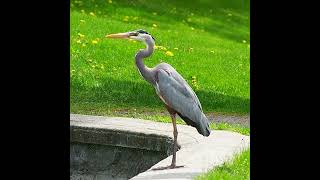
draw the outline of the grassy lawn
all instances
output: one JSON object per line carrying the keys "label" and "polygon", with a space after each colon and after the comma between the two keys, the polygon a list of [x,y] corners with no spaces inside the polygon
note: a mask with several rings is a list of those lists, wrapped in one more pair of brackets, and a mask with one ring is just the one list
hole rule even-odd
{"label": "grassy lawn", "polygon": [[[134,56],[139,49],[144,48],[144,44],[135,41],[104,39],[106,34],[142,29],[148,31],[156,40],[156,45],[159,46],[151,57],[144,61],[147,66],[152,67],[161,62],[166,62],[172,65],[190,84],[198,96],[205,113],[241,115],[248,115],[250,110],[250,21],[249,0],[240,1],[224,0],[181,0],[177,1],[165,0],[78,0],[71,0],[70,31],[70,80],[70,108],[71,113],[99,115],[133,117],[163,122],[172,122],[162,103],[154,91],[153,87],[143,80],[136,68],[134,62]],[[249,179],[249,169],[250,149],[237,156],[234,161],[216,169],[200,179]],[[249,135],[251,130],[246,127],[224,123],[212,123],[210,128],[229,130]],[[178,124],[185,124],[182,120],[178,119]]]}
{"label": "grassy lawn", "polygon": [[[250,51],[249,12],[247,5],[230,3],[226,1],[214,1],[204,0],[195,2],[191,0],[183,1],[155,0],[150,3],[146,0],[133,1],[121,0],[97,0],[77,1],[71,0],[71,37],[70,41],[71,49],[71,98],[71,112],[87,114],[112,115],[116,112],[125,110],[127,114],[133,114],[137,111],[144,112],[160,113],[164,111],[163,105],[155,93],[153,87],[148,84],[141,78],[134,64],[134,56],[138,49],[144,48],[144,44],[135,41],[105,39],[104,36],[109,33],[124,32],[137,29],[145,29],[155,37],[157,46],[164,46],[155,51],[153,55],[144,62],[151,67],[163,61],[172,65],[192,86],[200,99],[205,113],[211,112],[229,114],[248,114],[250,102],[249,96],[250,78],[249,57]],[[167,51],[173,52],[173,56],[166,56]]]}
{"label": "grassy lawn", "polygon": [[234,158],[230,161],[223,164],[223,165],[216,168],[203,175],[197,177],[196,179],[199,180],[205,180],[209,179],[216,180],[245,180],[250,179],[250,149],[248,149],[234,156]]}

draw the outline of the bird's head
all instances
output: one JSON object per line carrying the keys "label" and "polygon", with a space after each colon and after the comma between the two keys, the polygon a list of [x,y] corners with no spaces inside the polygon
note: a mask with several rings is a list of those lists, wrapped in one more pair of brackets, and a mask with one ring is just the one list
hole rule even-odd
{"label": "bird's head", "polygon": [[119,33],[106,35],[106,38],[118,38],[127,39],[131,39],[144,42],[148,40],[156,41],[155,40],[148,32],[147,32],[141,29],[139,30],[137,30],[123,33]]}

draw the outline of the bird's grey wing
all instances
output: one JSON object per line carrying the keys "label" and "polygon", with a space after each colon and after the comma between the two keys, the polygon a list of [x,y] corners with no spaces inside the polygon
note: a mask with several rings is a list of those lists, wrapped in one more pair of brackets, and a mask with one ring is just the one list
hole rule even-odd
{"label": "bird's grey wing", "polygon": [[[165,63],[162,63],[158,65],[159,70],[160,69],[163,69],[169,73],[170,75],[171,76],[181,85],[183,90],[181,92],[185,93],[186,94],[192,98],[202,111],[202,107],[200,102],[196,94],[195,93],[183,77],[169,64]],[[185,90],[186,92],[186,93],[184,92]]]}
{"label": "bird's grey wing", "polygon": [[171,74],[172,77],[181,84],[185,87],[186,91],[188,91],[188,92],[192,98],[202,111],[202,107],[200,102],[197,96],[190,86],[189,85],[181,75],[175,71],[174,70]]}
{"label": "bird's grey wing", "polygon": [[[156,89],[157,93],[165,104],[174,109],[184,120],[187,119],[187,124],[189,124],[197,128],[198,132],[201,134],[208,136],[210,133],[209,127],[209,123],[198,104],[194,100],[193,95],[185,86],[185,85],[178,82],[175,78],[171,76],[170,72],[163,69],[158,69],[156,73]],[[188,121],[193,121],[188,123]]]}

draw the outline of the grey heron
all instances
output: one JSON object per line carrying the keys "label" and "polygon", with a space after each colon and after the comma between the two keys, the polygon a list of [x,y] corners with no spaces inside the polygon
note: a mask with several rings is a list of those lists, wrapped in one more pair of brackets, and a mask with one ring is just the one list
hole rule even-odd
{"label": "grey heron", "polygon": [[203,112],[201,104],[196,94],[181,75],[170,65],[166,63],[161,63],[153,68],[149,68],[144,64],[143,59],[149,57],[153,53],[155,45],[155,39],[147,32],[143,30],[136,30],[128,32],[113,34],[106,35],[106,38],[120,38],[131,39],[139,41],[145,42],[146,46],[146,49],[142,49],[138,51],[135,57],[135,62],[138,69],[142,77],[154,87],[157,94],[163,102],[171,117],[173,125],[173,136],[174,138],[172,164],[168,166],[159,168],[157,169],[168,169],[177,168],[183,166],[176,166],[176,162],[177,140],[178,133],[176,123],[176,113],[187,123],[185,124],[195,127],[200,134],[204,136],[209,136],[210,134],[209,122],[207,118]]}

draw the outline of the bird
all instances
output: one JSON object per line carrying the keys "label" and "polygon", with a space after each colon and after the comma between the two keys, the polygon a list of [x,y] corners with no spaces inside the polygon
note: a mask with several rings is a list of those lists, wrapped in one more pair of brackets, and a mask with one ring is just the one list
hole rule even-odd
{"label": "bird", "polygon": [[186,123],[188,125],[197,128],[198,133],[206,137],[210,135],[211,131],[209,127],[209,121],[204,113],[200,102],[196,94],[192,89],[184,78],[169,64],[163,62],[152,68],[147,67],[144,63],[144,58],[147,58],[151,56],[155,49],[155,38],[146,31],[142,29],[121,33],[109,34],[105,36],[106,38],[129,39],[146,43],[146,48],[138,51],[135,56],[135,64],[141,76],[155,88],[156,93],[160,98],[164,104],[165,107],[168,111],[172,120],[173,128],[173,137],[174,137],[172,162],[169,166],[154,168],[154,170],[158,170],[178,168],[183,166],[177,166],[176,163],[177,140],[178,134],[176,122],[176,115],[178,114]]}

